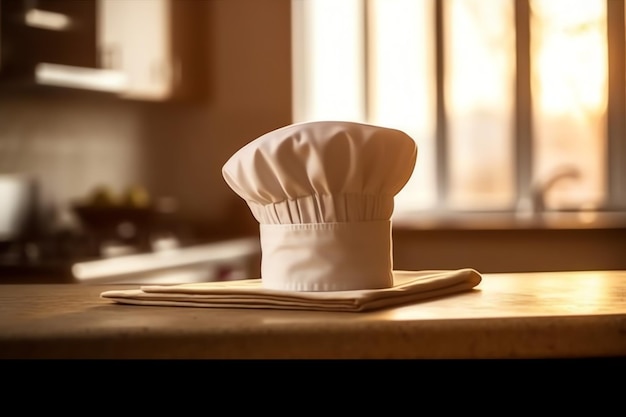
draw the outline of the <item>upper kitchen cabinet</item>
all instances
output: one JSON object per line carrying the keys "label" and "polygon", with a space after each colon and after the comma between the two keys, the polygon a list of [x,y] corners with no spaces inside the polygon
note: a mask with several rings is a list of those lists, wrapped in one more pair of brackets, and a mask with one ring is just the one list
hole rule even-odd
{"label": "upper kitchen cabinet", "polygon": [[202,34],[205,2],[196,0],[0,0],[0,77],[4,86],[11,84],[17,88],[43,85],[109,93],[127,99],[157,102],[201,97],[203,90],[203,38]]}
{"label": "upper kitchen cabinet", "polygon": [[203,51],[195,48],[201,48],[202,37],[197,31],[202,27],[198,18],[202,16],[203,1],[193,0],[134,0],[130,1],[110,0],[98,0],[98,29],[97,34],[101,68],[124,73],[126,80],[126,85],[120,95],[127,98],[158,101],[181,97],[190,97],[201,90],[199,73]]}
{"label": "upper kitchen cabinet", "polygon": [[22,0],[0,0],[0,21],[1,51],[0,69],[4,78],[23,79],[33,72],[39,63],[61,64],[80,67],[93,68],[97,67],[96,36],[96,1]]}

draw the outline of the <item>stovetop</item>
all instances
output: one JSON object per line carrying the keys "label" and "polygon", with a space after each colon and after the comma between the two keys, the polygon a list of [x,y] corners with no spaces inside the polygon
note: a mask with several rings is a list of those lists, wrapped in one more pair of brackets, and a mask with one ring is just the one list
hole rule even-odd
{"label": "stovetop", "polygon": [[174,238],[162,238],[151,242],[149,247],[133,242],[105,242],[94,240],[88,236],[76,235],[72,236],[59,236],[10,242],[0,242],[0,284],[37,283],[122,282],[130,278],[142,282],[166,282],[173,280],[184,282],[188,281],[227,280],[258,275],[257,270],[260,251],[258,239],[254,237],[234,238],[216,241],[181,241]]}
{"label": "stovetop", "polygon": [[[9,241],[0,241],[0,284],[9,283],[62,283],[75,282],[72,272],[72,266],[78,262],[101,259],[104,257],[102,253],[103,247],[102,242],[89,235],[83,234],[58,233],[53,235],[39,236]],[[125,247],[128,252],[146,252],[146,247],[119,244],[118,247]]]}
{"label": "stovetop", "polygon": [[70,267],[76,262],[81,260],[98,258],[98,254],[88,251],[88,246],[78,242],[74,245],[70,246],[43,240],[23,241],[0,242],[0,284],[13,283],[62,283],[75,282]]}

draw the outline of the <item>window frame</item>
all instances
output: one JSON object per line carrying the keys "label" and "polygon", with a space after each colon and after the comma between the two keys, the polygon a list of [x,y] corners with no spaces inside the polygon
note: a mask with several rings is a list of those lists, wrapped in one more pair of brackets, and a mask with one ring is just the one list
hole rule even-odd
{"label": "window frame", "polygon": [[[448,203],[450,190],[450,174],[448,156],[449,140],[444,85],[445,63],[444,38],[444,14],[445,0],[433,0],[435,79],[435,105],[436,109],[435,132],[435,199],[433,207],[426,211],[447,212],[478,212],[505,211],[516,212],[524,201],[533,195],[533,130],[531,76],[531,11],[530,0],[512,0],[515,26],[515,74],[513,118],[514,180],[513,194],[516,200],[511,207],[503,209],[451,209]],[[606,198],[604,203],[597,211],[626,212],[626,15],[625,0],[605,0],[607,13],[608,91],[606,114]],[[364,118],[369,121],[370,80],[367,66],[369,45],[368,24],[372,6],[370,0],[360,0],[364,38],[362,44],[364,61],[363,70]]]}
{"label": "window frame", "polygon": [[608,57],[608,92],[607,115],[607,142],[608,191],[607,210],[622,211],[626,209],[626,29],[626,12],[624,0],[607,0],[607,39],[609,52]]}
{"label": "window frame", "polygon": [[[599,208],[600,211],[622,211],[626,209],[626,25],[625,0],[606,0],[607,6],[608,84],[608,96],[606,120],[607,150],[606,160],[607,174],[607,196],[604,206]],[[530,0],[512,0],[514,4],[516,73],[515,78],[514,121],[514,133],[515,161],[514,174],[516,180],[514,194],[519,202],[532,194],[533,150],[533,121],[532,114],[530,28],[531,11]],[[447,201],[449,190],[449,173],[447,155],[448,145],[446,108],[444,94],[444,77],[445,63],[443,46],[444,42],[444,0],[435,0],[435,9],[436,96],[437,108],[436,131],[437,176],[436,209],[447,210]],[[510,211],[516,211],[516,205]]]}

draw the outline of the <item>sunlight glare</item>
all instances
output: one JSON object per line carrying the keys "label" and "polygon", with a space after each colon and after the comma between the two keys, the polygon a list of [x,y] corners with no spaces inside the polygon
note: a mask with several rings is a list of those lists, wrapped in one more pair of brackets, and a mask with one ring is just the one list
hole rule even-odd
{"label": "sunlight glare", "polygon": [[[550,114],[570,114],[578,118],[585,117],[585,112],[601,113],[605,109],[607,97],[607,59],[606,36],[606,6],[604,1],[574,0],[551,0],[547,1],[535,0],[532,4],[533,10],[540,18],[541,22],[535,21],[533,28],[537,35],[534,39],[533,48],[537,76],[538,110]],[[580,107],[572,106],[571,103],[579,103]]]}

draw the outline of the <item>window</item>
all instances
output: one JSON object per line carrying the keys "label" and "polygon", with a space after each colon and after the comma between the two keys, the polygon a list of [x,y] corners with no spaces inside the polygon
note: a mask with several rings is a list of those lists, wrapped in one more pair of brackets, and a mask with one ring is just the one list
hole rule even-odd
{"label": "window", "polygon": [[624,0],[341,0],[292,0],[293,30],[294,121],[330,119],[366,122],[401,129],[413,137],[418,145],[418,161],[412,178],[396,199],[396,211],[433,210],[453,211],[510,211],[528,208],[554,210],[588,209],[623,210],[626,206],[626,133],[625,20]]}

